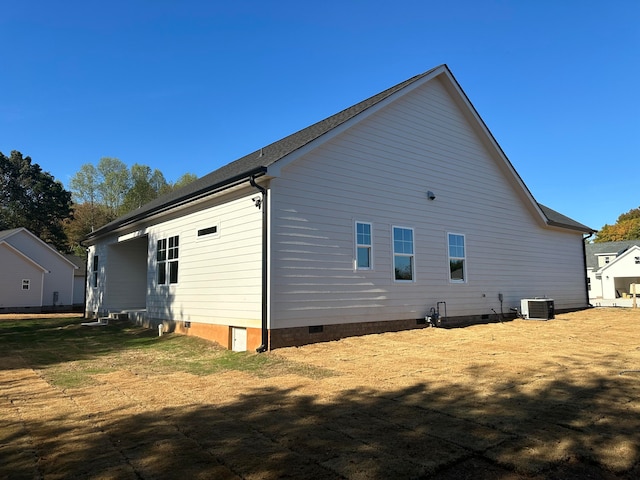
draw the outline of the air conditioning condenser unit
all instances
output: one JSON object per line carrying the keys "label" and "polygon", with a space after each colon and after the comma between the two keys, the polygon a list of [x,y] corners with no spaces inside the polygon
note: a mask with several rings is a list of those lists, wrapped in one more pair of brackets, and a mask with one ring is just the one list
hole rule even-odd
{"label": "air conditioning condenser unit", "polygon": [[532,298],[528,299],[521,299],[521,313],[524,319],[539,320],[549,320],[555,318],[554,303],[554,299],[544,298]]}

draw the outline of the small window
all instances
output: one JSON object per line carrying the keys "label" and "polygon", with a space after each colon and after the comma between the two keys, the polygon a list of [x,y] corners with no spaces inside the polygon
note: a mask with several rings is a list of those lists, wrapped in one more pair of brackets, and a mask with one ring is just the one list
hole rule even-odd
{"label": "small window", "polygon": [[23,279],[22,282],[22,290],[30,290],[30,280],[28,279]]}
{"label": "small window", "polygon": [[98,281],[99,263],[99,259],[98,255],[94,255],[93,260],[92,276],[93,284],[92,284],[94,288],[98,288]]}
{"label": "small window", "polygon": [[640,256],[636,256],[635,259],[635,264],[640,264]]}
{"label": "small window", "polygon": [[158,240],[157,245],[156,257],[157,265],[157,280],[159,285],[174,284],[178,282],[178,267],[179,245],[179,236],[174,236],[167,239],[162,239]]}
{"label": "small window", "polygon": [[448,233],[448,247],[449,265],[450,281],[456,283],[462,283],[466,281],[466,268],[465,239],[464,235]]}
{"label": "small window", "polygon": [[372,269],[372,241],[371,224],[367,223],[356,222],[356,265],[357,269]]}
{"label": "small window", "polygon": [[606,256],[608,257],[605,257],[604,262],[605,260],[605,264],[611,263],[610,262],[610,257]]}
{"label": "small window", "polygon": [[394,262],[394,279],[397,281],[414,281],[414,247],[413,228],[393,227],[393,240]]}

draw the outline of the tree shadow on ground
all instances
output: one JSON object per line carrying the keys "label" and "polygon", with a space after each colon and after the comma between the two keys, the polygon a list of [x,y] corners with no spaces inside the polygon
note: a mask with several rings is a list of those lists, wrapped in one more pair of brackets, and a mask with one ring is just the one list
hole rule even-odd
{"label": "tree shadow on ground", "polygon": [[[83,414],[81,419],[60,416],[53,421],[15,425],[2,440],[2,455],[7,461],[0,471],[9,478],[30,478],[34,475],[45,478],[217,478],[274,479],[288,478],[341,479],[438,478],[443,479],[517,479],[639,478],[640,422],[637,379],[618,374],[595,376],[586,382],[573,380],[579,362],[568,359],[567,370],[551,380],[537,382],[505,380],[489,386],[454,381],[438,386],[423,382],[405,388],[345,390],[331,397],[310,395],[303,388],[243,388],[244,393],[223,404],[192,404],[137,413],[112,411],[106,416]],[[95,409],[118,409],[98,402]],[[468,371],[470,375],[481,374],[477,365]],[[604,360],[617,369],[614,356]],[[534,371],[523,371],[523,378],[535,375]]]}

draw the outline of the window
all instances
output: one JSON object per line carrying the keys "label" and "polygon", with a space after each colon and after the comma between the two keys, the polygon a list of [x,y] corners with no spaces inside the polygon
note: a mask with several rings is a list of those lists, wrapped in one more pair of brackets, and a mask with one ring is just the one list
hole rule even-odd
{"label": "window", "polygon": [[99,263],[99,259],[98,255],[94,255],[93,260],[92,279],[93,277],[93,287],[96,288],[98,287],[98,279]]}
{"label": "window", "polygon": [[393,227],[393,240],[394,262],[394,279],[398,281],[414,281],[414,250],[413,229],[398,227]]}
{"label": "window", "polygon": [[30,288],[30,280],[28,279],[23,279],[22,282],[22,290],[29,290]]}
{"label": "window", "polygon": [[157,261],[157,279],[159,285],[174,284],[178,282],[178,265],[179,243],[179,236],[174,236],[167,239],[162,239],[158,240],[157,245],[156,259]]}
{"label": "window", "polygon": [[635,259],[635,264],[640,264],[640,256],[636,256]]}
{"label": "window", "polygon": [[371,224],[367,223],[356,222],[356,269],[371,269],[372,267],[371,263],[372,257],[372,243]]}
{"label": "window", "polygon": [[610,257],[606,256],[608,257],[605,257],[605,264],[611,263],[610,262]]}
{"label": "window", "polygon": [[452,282],[461,283],[466,281],[466,277],[465,264],[466,260],[465,251],[465,235],[448,233],[448,249],[449,263],[450,281]]}

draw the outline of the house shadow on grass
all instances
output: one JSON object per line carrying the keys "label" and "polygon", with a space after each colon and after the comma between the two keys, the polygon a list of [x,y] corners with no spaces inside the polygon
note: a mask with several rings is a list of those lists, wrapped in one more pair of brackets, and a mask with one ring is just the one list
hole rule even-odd
{"label": "house shadow on grass", "polygon": [[31,478],[32,474],[45,478],[129,478],[360,479],[398,479],[421,478],[456,479],[517,479],[639,478],[640,413],[638,402],[638,379],[622,375],[602,376],[576,383],[571,368],[565,373],[532,389],[531,382],[502,381],[489,387],[451,381],[446,387],[422,383],[394,390],[370,389],[347,390],[330,397],[305,393],[304,384],[297,388],[248,388],[225,404],[192,404],[180,407],[164,407],[159,402],[156,409],[118,415],[116,410],[107,418],[83,414],[82,422],[62,416],[52,421],[24,425],[2,440],[3,457],[10,462],[0,469],[9,478]]}
{"label": "house shadow on grass", "polygon": [[95,327],[88,327],[81,324],[87,321],[81,317],[71,318],[43,319],[37,318],[12,321],[0,325],[0,345],[2,356],[17,361],[6,361],[0,369],[25,368],[25,362],[32,368],[40,368],[55,364],[79,360],[91,359],[133,347],[138,347],[156,342],[157,332],[125,322]]}

